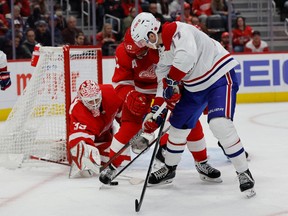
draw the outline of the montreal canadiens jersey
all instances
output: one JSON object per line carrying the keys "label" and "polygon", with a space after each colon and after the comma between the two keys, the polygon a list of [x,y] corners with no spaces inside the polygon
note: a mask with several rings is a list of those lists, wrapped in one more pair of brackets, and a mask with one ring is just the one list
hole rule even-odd
{"label": "montreal canadiens jersey", "polygon": [[113,122],[116,116],[120,111],[122,105],[122,101],[117,96],[113,86],[108,84],[99,85],[102,93],[102,99],[100,111],[101,112],[99,116],[95,117],[91,113],[78,97],[75,98],[71,104],[69,112],[70,119],[70,123],[69,146],[71,147],[75,146],[79,141],[83,140],[88,144],[93,145],[95,141],[105,141],[107,140],[102,140],[105,135],[110,132],[113,125]]}
{"label": "montreal canadiens jersey", "polygon": [[[238,63],[230,54],[227,50],[223,48],[221,44],[193,26],[182,22],[174,22],[164,25],[163,24],[162,38],[165,49],[165,51],[161,54],[158,66],[156,72],[160,79],[166,76],[169,72],[171,66],[173,66],[186,74],[182,80],[185,88],[189,91],[194,92],[206,89],[214,83],[221,77],[237,65]],[[162,90],[160,94],[160,88],[158,87],[157,97],[158,96],[162,95]]]}
{"label": "montreal canadiens jersey", "polygon": [[[130,57],[126,52],[123,42],[117,47],[115,55],[116,64],[113,77],[112,78],[112,82],[117,92],[122,88],[128,86],[130,87],[129,90],[134,89],[141,93],[148,94],[156,94],[157,86],[157,79],[155,71],[159,58],[158,50],[149,49],[147,53],[142,59],[138,59]],[[119,98],[120,97],[125,97],[127,92],[120,94]]]}

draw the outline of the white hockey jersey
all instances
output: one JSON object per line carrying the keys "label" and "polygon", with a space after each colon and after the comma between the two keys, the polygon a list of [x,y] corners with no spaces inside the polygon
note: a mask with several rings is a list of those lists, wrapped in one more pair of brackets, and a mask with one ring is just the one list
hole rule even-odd
{"label": "white hockey jersey", "polygon": [[[166,24],[163,25],[162,38],[165,50],[161,55],[156,71],[159,85],[161,86],[162,78],[168,74],[171,67],[172,66],[186,74],[182,81],[186,90],[193,92],[200,91],[206,89],[214,83],[221,77],[237,65],[238,63],[230,54],[227,50],[223,48],[221,44],[193,26],[185,23],[177,22]],[[162,92],[158,85],[157,96],[162,96]]]}

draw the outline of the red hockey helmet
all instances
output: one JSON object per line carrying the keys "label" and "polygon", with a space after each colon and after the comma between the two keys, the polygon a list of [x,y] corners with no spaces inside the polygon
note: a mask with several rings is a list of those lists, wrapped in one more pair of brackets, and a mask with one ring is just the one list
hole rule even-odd
{"label": "red hockey helmet", "polygon": [[78,92],[78,96],[86,107],[90,110],[92,111],[95,110],[99,110],[101,104],[102,98],[102,94],[99,86],[95,81],[91,80],[85,80],[80,86]]}
{"label": "red hockey helmet", "polygon": [[141,48],[136,45],[131,36],[131,33],[130,28],[128,28],[125,34],[124,39],[124,45],[125,49],[129,56],[133,58],[137,58],[141,59],[144,55],[146,55],[149,48],[147,47],[146,46]]}

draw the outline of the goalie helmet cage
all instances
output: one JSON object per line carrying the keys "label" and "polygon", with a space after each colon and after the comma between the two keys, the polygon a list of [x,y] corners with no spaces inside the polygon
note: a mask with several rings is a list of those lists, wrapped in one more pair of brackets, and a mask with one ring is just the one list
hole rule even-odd
{"label": "goalie helmet cage", "polygon": [[61,47],[41,47],[39,59],[31,78],[22,94],[18,99],[3,126],[3,130],[0,131],[0,165],[4,166],[9,163],[18,160],[23,161],[31,161],[29,157],[34,156],[49,160],[62,162],[67,160],[67,154],[66,150],[68,141],[69,129],[69,108],[72,100],[77,94],[78,88],[82,82],[88,79],[96,81],[100,84],[102,83],[102,56],[101,49],[94,46],[65,46]]}

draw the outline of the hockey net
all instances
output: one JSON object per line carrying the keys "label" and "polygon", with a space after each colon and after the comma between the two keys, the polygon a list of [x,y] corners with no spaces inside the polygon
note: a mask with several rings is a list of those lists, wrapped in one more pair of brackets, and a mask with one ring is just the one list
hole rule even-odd
{"label": "hockey net", "polygon": [[69,118],[68,114],[71,101],[77,94],[77,89],[84,80],[89,79],[102,83],[102,55],[100,49],[92,46],[87,46],[83,47],[77,46],[65,46],[61,47],[40,47],[40,56],[31,78],[22,94],[17,101],[7,119],[4,123],[4,127],[0,132],[0,166],[12,167],[21,165],[23,161],[32,161],[31,156],[38,158],[59,162],[66,162],[67,158],[66,148],[67,142],[67,136],[69,133]]}

